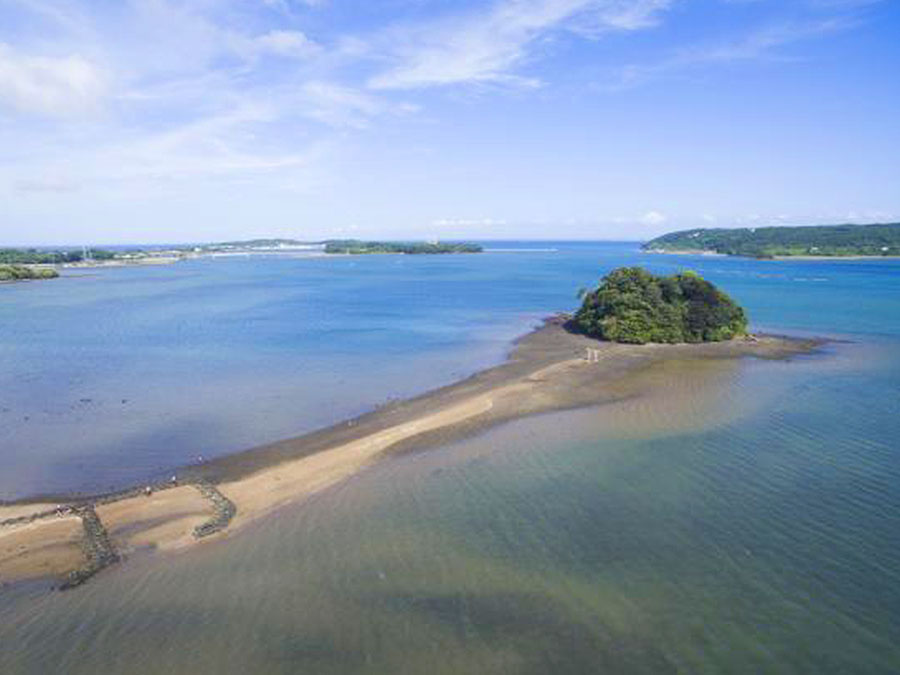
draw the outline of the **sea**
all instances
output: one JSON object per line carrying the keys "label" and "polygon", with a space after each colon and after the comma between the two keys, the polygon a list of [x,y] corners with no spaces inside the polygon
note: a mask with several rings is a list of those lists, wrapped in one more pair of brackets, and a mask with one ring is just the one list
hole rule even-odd
{"label": "sea", "polygon": [[44,494],[98,492],[158,478],[191,463],[310,431],[456,380],[504,360],[514,340],[552,313],[576,308],[576,293],[619,265],[641,265],[659,274],[695,269],[747,307],[754,331],[830,338],[819,352],[785,361],[744,360],[670,365],[649,372],[653,395],[639,399],[518,419],[461,441],[385,459],[346,481],[217,542],[174,555],[135,555],[74,591],[60,593],[39,582],[0,587],[0,674],[64,673],[343,673],[555,673],[900,674],[900,260],[763,261],[715,256],[646,254],[630,242],[503,242],[486,242],[479,256],[255,256],[197,259],[166,266],[67,270],[59,280],[0,285],[0,501]]}

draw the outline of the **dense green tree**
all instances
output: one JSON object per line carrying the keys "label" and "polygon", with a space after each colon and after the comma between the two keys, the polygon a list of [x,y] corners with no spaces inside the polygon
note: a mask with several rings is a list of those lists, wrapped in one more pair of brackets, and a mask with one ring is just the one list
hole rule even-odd
{"label": "dense green tree", "polygon": [[636,344],[698,342],[727,340],[746,333],[747,319],[744,310],[711,283],[693,272],[687,272],[667,277],[656,276],[639,267],[618,268],[604,277],[596,290],[581,292],[582,305],[573,318],[574,327],[585,334],[610,341]]}
{"label": "dense green tree", "polygon": [[12,281],[38,279],[46,279],[55,278],[59,276],[57,272],[51,268],[35,268],[17,265],[6,265],[0,264],[0,281]]}

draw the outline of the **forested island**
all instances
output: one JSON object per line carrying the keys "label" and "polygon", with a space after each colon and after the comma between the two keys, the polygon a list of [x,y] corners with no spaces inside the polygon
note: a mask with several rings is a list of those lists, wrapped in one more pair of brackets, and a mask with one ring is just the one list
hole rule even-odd
{"label": "forested island", "polygon": [[469,243],[405,242],[395,242],[348,240],[330,240],[325,242],[325,254],[445,254],[468,253],[479,253],[483,250],[480,245]]}
{"label": "forested island", "polygon": [[55,269],[43,267],[29,267],[21,265],[12,265],[0,264],[0,282],[28,280],[39,280],[55,278],[59,276],[58,272]]}
{"label": "forested island", "polygon": [[900,256],[900,222],[885,224],[782,227],[694,229],[666,234],[644,244],[642,248],[648,252],[681,253],[700,252],[768,259],[779,257],[807,257]]}
{"label": "forested island", "polygon": [[693,343],[729,340],[746,334],[748,321],[745,311],[728,296],[698,274],[689,271],[671,276],[656,276],[639,267],[617,268],[604,277],[596,290],[581,290],[582,305],[571,320],[571,327],[578,332],[607,341],[636,344],[655,343]]}

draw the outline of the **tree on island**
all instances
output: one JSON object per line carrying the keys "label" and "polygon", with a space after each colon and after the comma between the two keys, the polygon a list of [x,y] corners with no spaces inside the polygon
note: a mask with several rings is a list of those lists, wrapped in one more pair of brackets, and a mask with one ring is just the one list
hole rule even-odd
{"label": "tree on island", "polygon": [[654,275],[639,267],[617,268],[604,277],[596,290],[581,292],[583,303],[572,319],[573,327],[581,333],[608,341],[637,344],[654,343],[692,343],[729,340],[747,333],[747,320],[745,311],[728,296],[697,274],[689,271],[666,277]]}

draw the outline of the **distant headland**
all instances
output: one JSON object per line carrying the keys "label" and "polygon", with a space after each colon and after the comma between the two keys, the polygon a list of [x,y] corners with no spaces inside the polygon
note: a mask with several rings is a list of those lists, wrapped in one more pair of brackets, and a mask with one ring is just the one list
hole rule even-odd
{"label": "distant headland", "polygon": [[324,253],[329,254],[349,254],[353,255],[368,254],[440,254],[479,253],[483,250],[481,246],[474,243],[410,242],[371,241],[349,240],[331,240],[325,242]]}
{"label": "distant headland", "polygon": [[763,259],[792,258],[812,258],[895,257],[900,255],[900,223],[857,225],[848,224],[836,225],[778,227],[694,229],[670,233],[656,238],[641,246],[646,252],[669,253],[707,253]]}
{"label": "distant headland", "polygon": [[[51,278],[59,275],[52,273],[53,268],[109,267],[131,265],[153,265],[168,264],[201,257],[223,257],[253,255],[279,255],[310,256],[331,254],[352,255],[379,254],[444,254],[479,253],[483,250],[480,245],[468,242],[380,241],[344,240],[306,241],[281,238],[270,238],[207,243],[143,246],[125,246],[98,248],[85,246],[77,247],[42,247],[0,248],[0,277],[0,281],[30,278]],[[33,270],[36,276],[27,275]]]}

